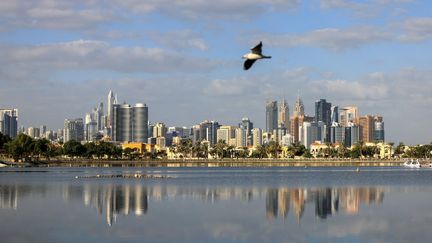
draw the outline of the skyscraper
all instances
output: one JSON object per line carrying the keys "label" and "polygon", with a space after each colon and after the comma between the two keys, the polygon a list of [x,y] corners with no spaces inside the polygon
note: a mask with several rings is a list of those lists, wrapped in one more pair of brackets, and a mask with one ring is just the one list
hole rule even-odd
{"label": "skyscraper", "polygon": [[303,122],[303,123],[299,128],[299,142],[309,149],[311,144],[315,141],[318,140],[319,140],[319,128],[317,123],[315,122]]}
{"label": "skyscraper", "polygon": [[253,124],[250,120],[249,118],[245,117],[241,119],[243,120],[242,121],[239,125],[239,127],[245,130],[246,132],[247,146],[252,145],[252,134]]}
{"label": "skyscraper", "polygon": [[331,103],[327,102],[326,101],[325,99],[321,99],[315,102],[315,122],[322,122],[327,125],[329,126],[331,123]]}
{"label": "skyscraper", "polygon": [[293,118],[294,117],[304,116],[305,112],[304,114],[304,106],[302,101],[299,95],[298,98],[296,102],[293,114]]}
{"label": "skyscraper", "polygon": [[14,138],[17,136],[18,128],[18,109],[0,109],[0,132],[5,135],[10,136],[8,137]]}
{"label": "skyscraper", "polygon": [[128,104],[119,105],[121,104],[114,104],[112,114],[112,141],[129,142],[146,142],[148,138],[148,107],[144,104],[138,103],[133,107]]}
{"label": "skyscraper", "polygon": [[273,133],[277,128],[278,116],[278,112],[277,101],[268,101],[266,105],[266,132],[268,132]]}
{"label": "skyscraper", "polygon": [[262,129],[258,128],[254,128],[253,130],[252,128],[252,146],[254,147],[258,147],[256,146],[262,145]]}
{"label": "skyscraper", "polygon": [[131,141],[138,142],[146,142],[148,138],[148,108],[146,104],[138,103],[133,107],[133,114],[132,129],[133,140]]}
{"label": "skyscraper", "polygon": [[340,121],[341,125],[346,127],[348,126],[350,122],[359,125],[358,107],[343,107],[340,112]]}
{"label": "skyscraper", "polygon": [[331,124],[334,123],[339,123],[339,110],[338,106],[331,106]]}
{"label": "skyscraper", "polygon": [[375,116],[374,119],[374,140],[378,142],[384,142],[385,140],[384,123],[383,118],[380,116]]}
{"label": "skyscraper", "polygon": [[360,132],[360,140],[367,143],[368,142],[373,142],[374,140],[374,119],[372,116],[368,115],[364,116],[359,118]]}
{"label": "skyscraper", "polygon": [[200,130],[200,140],[207,140],[211,145],[217,143],[217,130],[219,127],[219,123],[216,121],[208,121],[206,120],[199,124]]}
{"label": "skyscraper", "polygon": [[289,106],[285,99],[283,99],[279,107],[278,118],[278,126],[281,126],[289,130],[290,126],[290,121]]}
{"label": "skyscraper", "polygon": [[65,143],[71,140],[79,141],[79,142],[84,140],[84,126],[83,119],[81,118],[77,118],[75,119],[66,119],[64,125],[64,131],[63,142]]}
{"label": "skyscraper", "polygon": [[113,118],[113,105],[118,104],[117,98],[115,94],[110,90],[108,95],[107,106],[107,118],[106,127],[107,127],[110,134],[108,135],[111,135],[111,132],[110,132],[112,128]]}
{"label": "skyscraper", "polygon": [[327,142],[330,141],[330,135],[331,115],[331,103],[327,102],[325,99],[321,99],[315,102],[315,122],[319,123],[323,123],[320,126],[321,131],[320,132],[319,140],[323,142]]}

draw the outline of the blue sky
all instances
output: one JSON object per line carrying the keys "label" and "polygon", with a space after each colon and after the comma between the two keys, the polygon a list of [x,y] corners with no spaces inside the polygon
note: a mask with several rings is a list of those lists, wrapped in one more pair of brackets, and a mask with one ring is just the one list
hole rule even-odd
{"label": "blue sky", "polygon": [[[169,126],[189,126],[207,119],[234,125],[247,115],[258,127],[265,127],[264,110],[266,100],[285,98],[289,103],[291,111],[299,90],[306,107],[306,113],[313,115],[314,100],[324,98],[338,106],[358,105],[360,115],[379,114],[384,115],[387,140],[395,142],[403,141],[410,144],[432,142],[432,128],[429,124],[432,114],[432,70],[431,66],[432,30],[431,2],[416,0],[372,0],[368,1],[340,0],[258,0],[220,1],[186,0],[182,1],[158,0],[141,1],[135,0],[88,1],[46,0],[17,0],[0,2],[0,106],[20,108],[20,124],[27,126],[38,126],[45,124],[52,129],[61,128],[65,118],[82,117],[99,102],[104,101],[111,88],[121,100],[129,103],[144,102],[150,107],[150,121],[163,121]],[[241,56],[261,40],[264,44],[264,53],[274,57],[270,60],[258,61],[250,71],[243,71]]]}

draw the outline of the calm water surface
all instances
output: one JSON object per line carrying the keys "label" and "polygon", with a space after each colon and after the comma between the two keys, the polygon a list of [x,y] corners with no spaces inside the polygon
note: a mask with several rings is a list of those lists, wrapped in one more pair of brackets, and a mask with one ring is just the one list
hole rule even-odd
{"label": "calm water surface", "polygon": [[[425,169],[413,170],[394,167],[366,168],[357,173],[355,168],[64,168],[0,169],[0,242],[432,242],[432,170]],[[133,178],[134,174],[159,177],[157,178]]]}

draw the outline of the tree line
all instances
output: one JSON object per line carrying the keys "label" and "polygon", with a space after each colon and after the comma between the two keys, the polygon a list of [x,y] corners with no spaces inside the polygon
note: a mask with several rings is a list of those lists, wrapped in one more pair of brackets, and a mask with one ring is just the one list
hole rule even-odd
{"label": "tree line", "polygon": [[[112,143],[101,141],[82,144],[79,142],[72,140],[60,145],[51,143],[48,139],[34,139],[29,136],[24,134],[20,134],[14,139],[4,135],[0,131],[0,154],[13,158],[16,161],[23,161],[36,162],[42,159],[49,160],[54,157],[65,156],[72,158],[78,158],[99,159],[103,158],[114,159],[126,158],[129,159],[145,159],[166,158],[166,151],[160,151],[153,153],[146,151],[140,153],[130,148],[123,149]],[[303,145],[297,142],[287,147],[282,147],[278,142],[274,141],[258,146],[252,152],[248,147],[236,148],[221,140],[209,147],[207,141],[198,141],[194,143],[191,139],[182,139],[179,144],[172,145],[169,149],[172,153],[177,154],[179,158],[209,158],[209,156],[219,159],[228,158],[278,158],[282,157],[287,158],[301,157],[306,158],[310,158],[314,157],[308,149]],[[360,141],[350,149],[342,145],[337,147],[333,144],[327,143],[324,148],[315,153],[315,157],[324,158],[371,158],[380,153],[378,146],[366,146],[364,142]],[[428,158],[432,157],[432,144],[411,146],[407,147],[401,142],[395,147],[393,143],[389,143],[391,151],[394,157],[407,158]]]}

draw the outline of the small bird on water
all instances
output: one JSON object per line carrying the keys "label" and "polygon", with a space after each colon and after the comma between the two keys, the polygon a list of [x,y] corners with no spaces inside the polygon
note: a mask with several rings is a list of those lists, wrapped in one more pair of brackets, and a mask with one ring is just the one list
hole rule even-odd
{"label": "small bird on water", "polygon": [[267,58],[271,58],[271,56],[266,56],[262,54],[262,42],[259,43],[259,44],[252,48],[250,53],[244,55],[243,58],[247,60],[244,63],[244,70],[246,70],[250,69],[253,64],[256,60]]}

